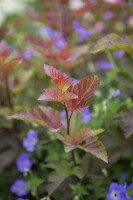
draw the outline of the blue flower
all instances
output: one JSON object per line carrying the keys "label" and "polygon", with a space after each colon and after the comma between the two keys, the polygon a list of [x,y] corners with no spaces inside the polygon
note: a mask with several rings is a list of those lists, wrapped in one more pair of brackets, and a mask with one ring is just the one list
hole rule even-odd
{"label": "blue flower", "polygon": [[116,52],[115,50],[113,54],[115,58],[121,58],[125,53],[125,51],[121,50],[116,50]]}
{"label": "blue flower", "polygon": [[32,166],[32,161],[29,155],[25,153],[23,153],[17,158],[16,163],[18,171],[23,172],[31,170]]}
{"label": "blue flower", "polygon": [[78,21],[74,21],[73,23],[73,27],[79,36],[79,38],[78,42],[81,43],[87,40],[89,36],[93,34],[93,31],[91,30],[86,30],[85,28],[81,27]]}
{"label": "blue flower", "polygon": [[33,57],[37,56],[37,52],[34,50],[32,46],[28,46],[23,54],[23,56],[24,60],[28,60]]}
{"label": "blue flower", "polygon": [[23,139],[23,146],[27,151],[32,152],[34,151],[38,141],[38,133],[34,130],[29,130],[27,134],[27,137]]}
{"label": "blue flower", "polygon": [[54,30],[50,27],[49,26],[45,26],[39,29],[39,31],[40,35],[45,39],[55,39],[56,41],[54,43],[54,47],[57,49],[59,49],[63,47],[64,45],[64,43],[65,45],[67,41],[64,37],[63,39],[62,33],[56,30]]}
{"label": "blue flower", "polygon": [[113,68],[113,64],[110,62],[108,62],[100,61],[96,63],[96,67],[103,70],[109,70]]}
{"label": "blue flower", "polygon": [[20,197],[28,194],[29,190],[28,192],[27,185],[27,184],[24,180],[18,179],[20,180],[15,181],[13,185],[12,184],[10,191],[11,189],[11,192],[16,194],[16,195]]}
{"label": "blue flower", "polygon": [[126,179],[128,175],[126,173],[122,173],[120,176],[121,180],[124,180],[122,181],[126,180]]}
{"label": "blue flower", "polygon": [[110,20],[114,17],[114,13],[111,11],[109,10],[104,12],[102,17],[104,17],[102,18],[106,20]]}
{"label": "blue flower", "polygon": [[60,49],[61,48],[66,44],[67,40],[65,38],[61,37],[62,38],[59,38],[55,41],[54,46],[56,49]]}
{"label": "blue flower", "polygon": [[107,200],[127,200],[126,193],[126,183],[123,187],[123,185],[120,185],[116,183],[111,183],[110,188],[109,186],[109,191],[106,197],[107,197]]}
{"label": "blue flower", "polygon": [[67,128],[67,124],[65,120],[66,116],[65,110],[64,110],[60,112],[61,118],[61,122],[64,128]]}
{"label": "blue flower", "polygon": [[115,97],[113,98],[116,98],[120,96],[121,94],[120,90],[118,89],[117,88],[114,92],[113,96]]}
{"label": "blue flower", "polygon": [[88,123],[91,119],[90,111],[91,110],[87,109],[83,111],[82,110],[81,114],[83,118],[83,122],[84,124]]}
{"label": "blue flower", "polygon": [[45,39],[57,38],[62,36],[62,33],[58,31],[54,30],[49,26],[45,26],[41,28],[40,27],[39,31],[38,31],[41,36]]}

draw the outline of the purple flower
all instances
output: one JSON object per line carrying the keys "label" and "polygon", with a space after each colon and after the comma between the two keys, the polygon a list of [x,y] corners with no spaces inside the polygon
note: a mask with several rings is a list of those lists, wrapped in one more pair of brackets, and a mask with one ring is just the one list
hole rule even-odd
{"label": "purple flower", "polygon": [[32,166],[32,161],[29,155],[25,153],[23,153],[17,158],[16,163],[18,171],[23,172],[30,170],[31,170]]}
{"label": "purple flower", "polygon": [[94,29],[99,31],[103,31],[105,29],[105,25],[101,22],[98,22],[94,24]]}
{"label": "purple flower", "polygon": [[117,88],[114,92],[113,96],[115,97],[113,98],[116,98],[120,96],[121,94],[120,90],[118,89]]}
{"label": "purple flower", "polygon": [[66,114],[64,110],[60,112],[61,116],[61,122],[64,128],[67,128],[67,124],[65,120],[66,116]]}
{"label": "purple flower", "polygon": [[125,53],[125,51],[121,50],[116,50],[113,54],[115,58],[121,58]]}
{"label": "purple flower", "polygon": [[38,133],[34,130],[29,130],[27,134],[27,137],[23,139],[23,145],[27,151],[32,152],[34,151],[38,141]]}
{"label": "purple flower", "polygon": [[37,54],[37,53],[33,48],[32,46],[28,46],[23,54],[24,61],[25,60],[29,60],[31,58],[36,56]]}
{"label": "purple flower", "polygon": [[39,32],[41,36],[45,39],[56,39],[56,41],[54,42],[54,46],[57,50],[58,49],[62,48],[67,41],[66,39],[62,37],[62,33],[58,31],[54,30],[50,27],[48,26],[44,26],[44,27],[39,29]]}
{"label": "purple flower", "polygon": [[96,63],[96,67],[103,70],[109,70],[113,68],[113,64],[110,62],[99,61]]}
{"label": "purple flower", "polygon": [[121,180],[124,180],[122,181],[126,180],[127,176],[127,174],[126,173],[122,173],[120,176]]}
{"label": "purple flower", "polygon": [[114,13],[111,11],[105,11],[103,14],[103,19],[107,20],[111,20],[114,16]]}
{"label": "purple flower", "polygon": [[39,31],[38,31],[41,36],[45,39],[57,38],[62,37],[62,33],[58,31],[54,30],[49,26],[45,26],[41,28],[40,27]]}
{"label": "purple flower", "polygon": [[83,122],[84,124],[88,123],[91,119],[90,111],[91,110],[87,109],[83,111],[82,110],[81,114],[83,118]]}
{"label": "purple flower", "polygon": [[79,83],[80,80],[75,78],[69,77],[69,81],[73,81],[73,83],[75,86],[78,82]]}
{"label": "purple flower", "polygon": [[126,183],[123,187],[123,185],[120,185],[116,183],[111,183],[110,188],[109,186],[109,191],[106,197],[107,197],[107,200],[127,200],[126,193]]}
{"label": "purple flower", "polygon": [[65,38],[61,37],[62,38],[59,38],[55,41],[54,46],[56,49],[60,49],[61,48],[66,44],[67,40]]}
{"label": "purple flower", "polygon": [[79,38],[78,42],[81,43],[87,40],[89,36],[93,34],[93,30],[86,30],[85,28],[81,27],[78,21],[74,21],[73,23],[73,27],[79,36]]}
{"label": "purple flower", "polygon": [[20,197],[28,194],[29,190],[28,192],[27,185],[27,183],[23,180],[20,179],[20,180],[15,181],[13,185],[12,184],[10,191],[11,189],[11,192],[16,194],[16,195]]}

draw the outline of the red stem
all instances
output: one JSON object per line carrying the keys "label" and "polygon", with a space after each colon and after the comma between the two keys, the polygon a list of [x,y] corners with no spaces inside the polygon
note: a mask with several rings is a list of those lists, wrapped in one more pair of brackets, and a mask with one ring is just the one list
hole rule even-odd
{"label": "red stem", "polygon": [[[70,135],[70,123],[73,112],[74,111],[71,112],[70,117],[69,117],[67,108],[64,102],[64,108],[66,113],[67,125],[67,135]],[[76,165],[76,160],[74,150],[70,153],[72,154],[72,159],[75,167]]]}

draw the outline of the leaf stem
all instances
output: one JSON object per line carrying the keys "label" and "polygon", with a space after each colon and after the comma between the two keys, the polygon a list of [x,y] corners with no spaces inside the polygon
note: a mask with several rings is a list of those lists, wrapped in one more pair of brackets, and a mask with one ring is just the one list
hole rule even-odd
{"label": "leaf stem", "polygon": [[[10,110],[13,111],[14,110],[14,106],[11,96],[9,85],[8,77],[6,77],[5,80],[5,90],[8,102]],[[18,133],[18,130],[16,122],[13,120],[13,125],[14,133]],[[16,139],[18,143],[18,145],[19,143],[21,147],[22,146],[21,141],[19,139],[18,135],[15,135]]]}
{"label": "leaf stem", "polygon": [[69,118],[69,124],[71,119],[72,118],[73,112],[74,111],[72,111]]}
{"label": "leaf stem", "polygon": [[74,149],[71,153],[72,154],[72,158],[74,166],[76,166],[77,165],[75,155]]}
{"label": "leaf stem", "polygon": [[[66,113],[67,125],[67,135],[70,135],[70,123],[73,112],[73,110],[71,113],[69,118],[68,111],[68,110],[64,102],[64,108]],[[74,150],[70,153],[72,154],[72,158],[74,166],[76,166],[76,161],[75,154]]]}
{"label": "leaf stem", "polygon": [[70,133],[70,122],[67,108],[64,102],[64,108],[66,113],[67,127],[67,135],[71,134]]}

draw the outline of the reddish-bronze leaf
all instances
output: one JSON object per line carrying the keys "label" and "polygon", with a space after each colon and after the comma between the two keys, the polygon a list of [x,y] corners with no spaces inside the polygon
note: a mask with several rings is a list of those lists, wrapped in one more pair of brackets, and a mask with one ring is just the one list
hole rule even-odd
{"label": "reddish-bronze leaf", "polygon": [[61,87],[63,84],[64,86],[64,84],[68,78],[68,76],[64,73],[58,70],[51,66],[45,64],[44,67],[44,72],[50,77],[51,77],[54,83],[57,87]]}
{"label": "reddish-bronze leaf", "polygon": [[61,61],[65,61],[69,60],[72,56],[72,52],[68,49],[68,45],[66,44],[60,49],[59,53],[58,51],[56,55],[55,55],[57,59]]}
{"label": "reddish-bronze leaf", "polygon": [[63,93],[59,90],[50,88],[51,89],[47,89],[43,92],[45,93],[42,93],[38,99],[39,100],[44,100],[51,101],[62,102],[62,103],[72,99],[77,98],[77,94],[76,96],[75,94],[71,92],[67,92]]}
{"label": "reddish-bronze leaf", "polygon": [[0,79],[2,80],[6,78],[11,71],[16,65],[16,63],[17,65],[20,60],[20,58],[15,58],[10,61],[11,62],[1,64],[0,67]]}
{"label": "reddish-bronze leaf", "polygon": [[68,90],[73,83],[73,81],[68,81],[68,76],[64,73],[59,70],[58,70],[51,66],[45,64],[44,67],[44,71],[48,76],[52,78],[52,80],[53,84],[57,86],[61,91],[62,89],[62,92],[64,92]]}
{"label": "reddish-bronze leaf", "polygon": [[42,49],[47,48],[53,45],[53,43],[57,40],[54,38],[46,40],[41,39],[33,37],[34,36],[28,35],[27,34],[26,39],[27,39],[32,42],[33,45],[35,45],[35,47],[40,47],[44,48]]}
{"label": "reddish-bronze leaf", "polygon": [[95,134],[94,135],[92,130],[83,129],[79,134],[75,137],[71,135],[68,135],[66,136],[64,141],[65,145],[65,151],[68,152],[69,152],[75,149],[75,148],[79,148],[94,155],[104,161],[107,162],[107,154],[104,145],[102,143]]}
{"label": "reddish-bronze leaf", "polygon": [[66,104],[68,109],[74,111],[79,111],[79,112],[87,108],[88,106],[88,101],[92,96],[97,88],[99,84],[99,80],[98,76],[94,75],[90,75],[92,76],[88,76],[80,81],[79,83],[74,86],[74,90],[73,91],[78,97],[77,99],[73,99],[73,100],[67,102],[67,104]]}
{"label": "reddish-bronze leaf", "polygon": [[61,124],[60,113],[56,110],[50,107],[46,107],[40,106],[38,107],[36,107],[29,110],[23,111],[19,113],[12,116],[10,117],[13,118],[23,120],[29,122],[35,123],[45,127],[49,126],[48,127],[51,131],[55,131],[55,132],[59,130],[61,126]]}

